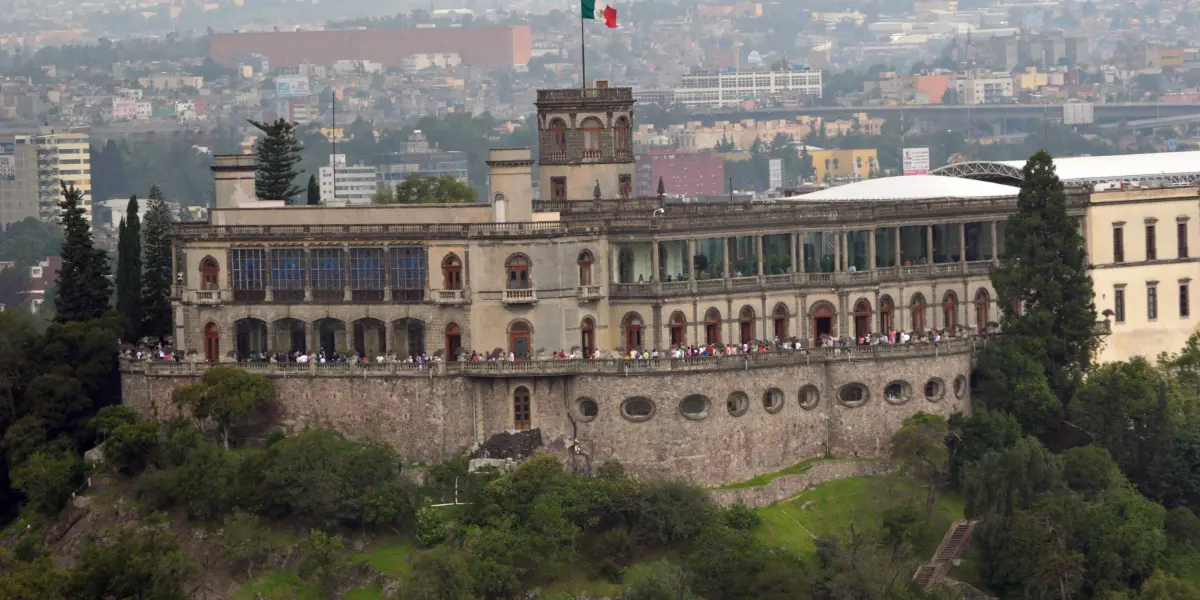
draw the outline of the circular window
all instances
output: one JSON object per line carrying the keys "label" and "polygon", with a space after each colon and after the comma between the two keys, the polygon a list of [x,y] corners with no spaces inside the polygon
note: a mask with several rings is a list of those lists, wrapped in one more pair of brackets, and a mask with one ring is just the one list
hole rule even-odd
{"label": "circular window", "polygon": [[581,422],[591,422],[598,416],[599,408],[598,404],[594,399],[584,397],[577,400],[575,406],[575,419]]}
{"label": "circular window", "polygon": [[784,395],[782,391],[776,388],[771,388],[764,393],[763,398],[763,404],[764,408],[768,413],[775,414],[781,411],[784,406]]}
{"label": "circular window", "polygon": [[956,398],[962,398],[968,388],[966,376],[960,375],[954,380],[954,394]]}
{"label": "circular window", "polygon": [[739,417],[743,415],[748,411],[749,401],[748,395],[743,392],[738,391],[730,394],[727,400],[727,407],[729,414],[735,417]]}
{"label": "circular window", "polygon": [[925,383],[924,392],[927,399],[932,402],[936,402],[942,399],[945,391],[943,382],[940,379],[934,378]]}
{"label": "circular window", "polygon": [[654,415],[656,408],[654,403],[650,399],[643,397],[634,397],[625,400],[621,406],[621,410],[622,416],[628,420],[635,422],[642,422],[650,420]]}
{"label": "circular window", "polygon": [[884,394],[885,401],[894,405],[901,405],[908,402],[911,397],[911,390],[908,383],[901,381],[895,381],[890,383],[885,387]]}
{"label": "circular window", "polygon": [[868,399],[868,391],[865,385],[857,383],[854,383],[843,386],[838,393],[839,402],[846,407],[858,407],[864,405]]}
{"label": "circular window", "polygon": [[820,399],[820,393],[817,387],[812,385],[810,385],[801,389],[799,393],[799,400],[801,408],[807,410],[815,409],[819,405]]}
{"label": "circular window", "polygon": [[685,417],[692,420],[700,420],[706,418],[711,404],[708,397],[697,394],[685,397],[680,403],[679,408],[681,414]]}

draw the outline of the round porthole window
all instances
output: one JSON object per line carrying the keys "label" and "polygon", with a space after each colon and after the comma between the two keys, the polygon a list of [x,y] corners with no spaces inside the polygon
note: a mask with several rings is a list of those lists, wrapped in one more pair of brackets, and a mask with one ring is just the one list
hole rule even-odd
{"label": "round porthole window", "polygon": [[924,393],[928,401],[935,402],[939,401],[943,398],[945,391],[945,387],[943,381],[937,378],[932,378],[925,384]]}
{"label": "round porthole window", "polygon": [[748,395],[743,392],[738,391],[730,394],[727,400],[727,408],[730,415],[736,417],[743,416],[748,411],[749,403]]}
{"label": "round porthole window", "polygon": [[784,406],[784,395],[782,391],[776,388],[771,388],[764,393],[763,398],[763,404],[764,408],[768,413],[775,414],[780,412]]}
{"label": "round porthole window", "polygon": [[801,389],[799,393],[799,402],[802,409],[807,410],[813,410],[819,405],[820,399],[820,392],[816,386],[810,385]]}
{"label": "round porthole window", "polygon": [[852,408],[864,405],[868,399],[868,391],[865,385],[858,383],[852,383],[844,386],[839,390],[838,395],[839,402],[844,406]]}
{"label": "round porthole window", "polygon": [[686,397],[680,402],[679,409],[681,414],[685,417],[692,420],[700,420],[707,417],[710,405],[710,400],[706,396],[695,394]]}
{"label": "round porthole window", "polygon": [[884,394],[884,399],[889,403],[895,405],[901,405],[907,403],[911,398],[911,390],[909,385],[903,381],[895,381],[890,383],[885,387]]}
{"label": "round porthole window", "polygon": [[650,420],[654,415],[656,408],[654,402],[647,398],[643,397],[634,397],[625,400],[621,406],[621,413],[623,417],[632,422],[642,422]]}
{"label": "round porthole window", "polygon": [[594,399],[584,397],[577,400],[575,406],[575,417],[577,421],[584,422],[590,422],[596,419],[598,415],[599,409],[598,403]]}

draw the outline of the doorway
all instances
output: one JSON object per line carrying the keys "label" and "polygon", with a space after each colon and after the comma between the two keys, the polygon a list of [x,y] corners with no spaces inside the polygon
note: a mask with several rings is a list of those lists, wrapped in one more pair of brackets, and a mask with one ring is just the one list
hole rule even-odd
{"label": "doorway", "polygon": [[446,361],[451,362],[457,361],[458,356],[461,350],[461,328],[455,323],[452,322],[447,324],[445,333]]}
{"label": "doorway", "polygon": [[531,339],[531,329],[527,322],[519,321],[510,326],[509,339],[509,343],[510,351],[516,358],[525,359],[530,357]]}
{"label": "doorway", "polygon": [[207,362],[215,363],[220,361],[219,331],[215,323],[208,323],[205,328],[205,357]]}
{"label": "doorway", "polygon": [[821,338],[824,336],[834,337],[833,319],[834,315],[833,307],[827,303],[823,303],[816,306],[812,311],[813,321],[814,347],[818,347],[822,346]]}

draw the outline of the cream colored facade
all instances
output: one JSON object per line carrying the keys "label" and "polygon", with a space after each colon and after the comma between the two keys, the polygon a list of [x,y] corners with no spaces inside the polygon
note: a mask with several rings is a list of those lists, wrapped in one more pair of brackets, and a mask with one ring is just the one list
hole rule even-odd
{"label": "cream colored facade", "polygon": [[1200,231],[1200,200],[1194,187],[1141,190],[1118,190],[1093,193],[1085,218],[1088,256],[1091,264],[1098,312],[1112,311],[1112,334],[1101,349],[1100,361],[1124,360],[1139,355],[1152,360],[1163,352],[1177,352],[1191,334],[1200,329],[1195,300],[1196,283],[1200,281]]}
{"label": "cream colored facade", "polygon": [[91,177],[90,146],[89,136],[85,133],[43,133],[35,138],[38,167],[39,193],[39,213],[43,219],[51,220],[57,217],[58,211],[57,204],[61,198],[60,182],[65,183],[68,187],[72,186],[83,192],[83,204],[87,219],[91,221],[93,214],[93,205]]}

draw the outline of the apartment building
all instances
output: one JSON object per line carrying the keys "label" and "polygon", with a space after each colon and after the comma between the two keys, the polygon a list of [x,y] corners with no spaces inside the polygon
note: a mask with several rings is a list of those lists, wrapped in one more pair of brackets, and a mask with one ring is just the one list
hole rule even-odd
{"label": "apartment building", "polygon": [[749,101],[799,101],[820,98],[822,94],[821,72],[797,69],[772,71],[725,71],[695,70],[683,76],[679,87],[671,89],[647,90],[634,90],[635,101],[647,103],[678,104],[701,107],[722,107]]}
{"label": "apartment building", "polygon": [[357,165],[347,166],[344,154],[331,156],[330,165],[320,167],[318,174],[321,200],[325,204],[341,203],[350,204],[370,204],[377,187],[377,169],[373,166]]}
{"label": "apartment building", "polygon": [[33,138],[36,150],[36,158],[38,179],[39,217],[45,220],[54,220],[58,214],[58,204],[61,200],[61,187],[60,182],[83,192],[83,206],[87,220],[91,221],[93,214],[93,201],[91,191],[91,170],[89,137],[87,133],[65,132],[57,132],[49,128],[43,128],[43,132]]}
{"label": "apartment building", "polygon": [[29,217],[37,217],[39,213],[37,154],[33,139],[29,136],[19,135],[0,138],[0,228]]}

